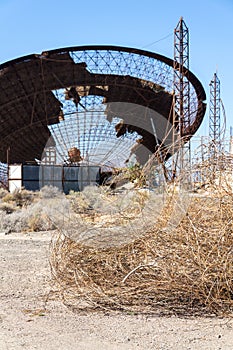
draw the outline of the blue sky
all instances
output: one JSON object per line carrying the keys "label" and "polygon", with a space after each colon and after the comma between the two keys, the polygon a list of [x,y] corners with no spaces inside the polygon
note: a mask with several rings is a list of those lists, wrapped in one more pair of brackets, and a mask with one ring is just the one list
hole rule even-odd
{"label": "blue sky", "polygon": [[[190,39],[190,70],[201,80],[207,95],[207,101],[209,105],[209,84],[216,70],[221,83],[221,97],[226,111],[227,121],[227,130],[233,125],[233,69],[232,65],[233,59],[233,0],[198,0],[194,1],[172,0],[163,1],[151,0],[140,1],[136,0],[119,0],[115,1],[105,0],[62,0],[0,0],[0,40],[1,44],[0,57],[0,63],[22,56],[33,53],[39,53],[46,50],[64,47],[95,44],[127,46],[146,49],[173,58],[173,31],[182,15],[189,29]],[[203,123],[197,134],[202,135],[208,135],[208,123],[209,113],[208,109]]]}

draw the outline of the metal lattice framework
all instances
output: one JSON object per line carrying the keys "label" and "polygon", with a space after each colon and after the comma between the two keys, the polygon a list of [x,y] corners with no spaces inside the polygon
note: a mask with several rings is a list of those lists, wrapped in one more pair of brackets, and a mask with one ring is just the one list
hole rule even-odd
{"label": "metal lattice framework", "polygon": [[209,137],[210,141],[209,148],[209,160],[210,164],[209,166],[211,173],[210,180],[213,181],[215,180],[217,171],[220,170],[219,165],[219,156],[222,150],[221,129],[221,109],[220,86],[220,80],[215,72],[212,80],[211,80],[209,85],[210,87],[210,92],[209,115]]}
{"label": "metal lattice framework", "polygon": [[189,31],[185,23],[182,18],[181,18],[177,26],[174,31],[174,82],[175,104],[174,108],[176,113],[174,114],[179,115],[179,122],[178,129],[181,136],[185,136],[190,127],[190,96],[190,83],[188,78],[189,70]]}
{"label": "metal lattice framework", "polygon": [[209,118],[209,136],[210,140],[213,144],[213,153],[215,149],[217,151],[216,152],[221,150],[221,124],[220,126],[221,118],[221,109],[220,88],[220,81],[216,73],[215,73],[210,83],[210,97]]}
{"label": "metal lattice framework", "polygon": [[[168,150],[171,145],[172,140],[164,141],[168,133],[164,120],[173,125],[173,60],[155,53],[131,48],[110,46],[84,46],[80,47],[63,48],[26,56],[5,63],[0,66],[0,162],[7,162],[7,149],[9,162],[33,162],[37,159],[41,160],[44,149],[56,147],[58,155],[56,159],[64,162],[69,148],[75,146],[79,148],[83,156],[94,162],[113,166],[125,162],[132,152],[140,156],[138,150],[139,145],[144,148],[144,163],[155,150],[158,144]],[[189,125],[185,124],[181,134],[192,136],[201,124],[205,112],[205,93],[200,82],[190,71],[182,72],[184,84],[188,84],[190,90],[189,113]]]}
{"label": "metal lattice framework", "polygon": [[[176,153],[176,160],[173,160],[172,172],[173,176],[177,175],[190,167],[190,145],[188,132],[190,131],[190,125],[191,121],[190,114],[190,91],[189,70],[189,31],[182,17],[174,30],[174,98],[173,123],[175,123],[178,118],[177,127],[173,129],[173,138],[174,146],[180,150]],[[176,146],[175,145],[175,135],[178,141]]]}
{"label": "metal lattice framework", "polygon": [[8,170],[6,164],[0,162],[0,187],[6,187],[7,189],[7,182],[8,174]]}

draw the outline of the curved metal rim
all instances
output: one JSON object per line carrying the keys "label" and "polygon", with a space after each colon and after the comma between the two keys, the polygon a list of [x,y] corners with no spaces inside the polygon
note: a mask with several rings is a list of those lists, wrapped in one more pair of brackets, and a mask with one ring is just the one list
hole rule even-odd
{"label": "curved metal rim", "polygon": [[[0,70],[8,67],[14,64],[37,58],[44,53],[52,54],[64,52],[77,51],[106,50],[127,52],[149,57],[159,60],[172,67],[174,62],[171,58],[152,52],[140,49],[120,46],[102,45],[86,45],[84,46],[79,46],[67,47],[49,50],[44,51],[40,54],[31,54],[14,59],[6,62],[0,65]],[[197,94],[199,101],[200,99],[203,103],[206,99],[206,94],[203,87],[201,83],[195,75],[188,69],[189,80],[192,84]]]}
{"label": "curved metal rim", "polygon": [[[22,64],[26,67],[28,62],[30,68],[30,63],[35,63],[40,60],[45,56],[49,57],[53,55],[66,54],[82,52],[89,54],[96,52],[102,53],[111,52],[123,53],[130,54],[134,54],[143,57],[147,57],[162,63],[166,66],[173,68],[174,64],[173,60],[163,55],[148,51],[139,49],[119,46],[101,45],[86,45],[84,46],[78,46],[59,48],[52,50],[46,50],[39,54],[32,54],[20,57],[6,62],[0,65],[0,73],[5,73],[4,70],[7,72],[18,67],[17,66]],[[206,101],[206,95],[201,83],[194,74],[187,70],[187,74],[186,77],[191,84],[196,94],[196,103],[194,123],[192,125],[189,129],[185,136],[189,138],[197,131],[204,117],[206,108],[205,99]],[[152,77],[150,81],[154,82],[153,81]]]}

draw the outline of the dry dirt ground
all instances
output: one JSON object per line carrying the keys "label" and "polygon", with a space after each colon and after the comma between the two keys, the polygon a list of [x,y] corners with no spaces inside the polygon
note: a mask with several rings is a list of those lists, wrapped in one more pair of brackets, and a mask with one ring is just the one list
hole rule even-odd
{"label": "dry dirt ground", "polygon": [[0,239],[0,350],[38,349],[43,350],[90,350],[100,350],[169,349],[199,349],[220,350],[233,349],[233,319],[203,318],[154,317],[117,314],[106,314],[102,313],[84,314],[75,313],[68,309],[58,300],[47,301],[45,309],[45,300],[50,288],[49,282],[50,278],[50,272],[48,258],[48,250],[50,238],[49,233],[13,234],[5,235],[1,233]]}

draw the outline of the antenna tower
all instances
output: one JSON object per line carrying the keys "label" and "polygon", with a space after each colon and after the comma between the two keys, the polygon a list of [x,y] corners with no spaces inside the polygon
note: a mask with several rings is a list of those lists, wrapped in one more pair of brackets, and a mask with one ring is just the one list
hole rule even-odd
{"label": "antenna tower", "polygon": [[217,73],[215,73],[209,85],[210,87],[210,98],[209,121],[209,128],[210,150],[210,154],[212,166],[212,176],[216,177],[215,176],[217,160],[218,155],[221,150],[221,110],[220,87],[220,81],[217,75]]}
{"label": "antenna tower", "polygon": [[186,133],[190,126],[190,87],[188,78],[189,66],[189,31],[182,17],[181,17],[177,26],[174,30],[174,63],[173,67],[174,72],[173,83],[173,140],[174,154],[177,149],[176,157],[173,156],[173,176],[177,176],[184,171],[190,170],[190,148],[189,135]]}

